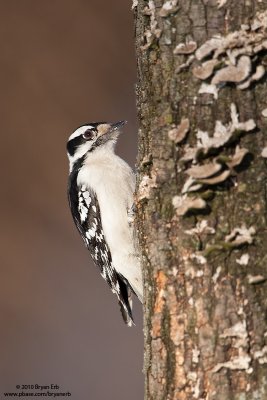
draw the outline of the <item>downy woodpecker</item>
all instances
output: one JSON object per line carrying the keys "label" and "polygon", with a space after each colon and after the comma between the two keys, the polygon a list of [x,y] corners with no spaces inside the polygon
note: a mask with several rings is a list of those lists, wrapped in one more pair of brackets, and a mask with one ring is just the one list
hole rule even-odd
{"label": "downy woodpecker", "polygon": [[72,215],[77,228],[83,240],[102,276],[108,283],[112,291],[117,296],[124,321],[130,326],[133,324],[131,292],[136,294],[141,302],[143,297],[142,276],[137,243],[135,237],[131,216],[133,204],[133,195],[135,187],[135,176],[128,164],[114,153],[114,149],[121,127],[125,124],[124,120],[116,123],[91,123],[81,126],[72,133],[67,143],[67,151],[70,167],[68,186],[68,198]]}

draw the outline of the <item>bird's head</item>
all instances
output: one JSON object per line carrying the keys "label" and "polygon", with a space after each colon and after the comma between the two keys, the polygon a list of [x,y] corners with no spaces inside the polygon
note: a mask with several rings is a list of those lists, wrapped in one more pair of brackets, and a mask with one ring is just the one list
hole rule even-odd
{"label": "bird's head", "polygon": [[81,126],[72,133],[69,138],[67,144],[67,152],[70,163],[72,165],[77,161],[82,158],[88,153],[92,153],[102,148],[108,149],[112,150],[117,140],[120,129],[127,121],[118,121],[120,122],[112,123],[101,122],[95,123],[89,123]]}

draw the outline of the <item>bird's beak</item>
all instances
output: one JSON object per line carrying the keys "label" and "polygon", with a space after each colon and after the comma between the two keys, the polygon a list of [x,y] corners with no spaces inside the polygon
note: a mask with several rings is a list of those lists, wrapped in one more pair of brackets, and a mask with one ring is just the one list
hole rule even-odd
{"label": "bird's beak", "polygon": [[120,122],[112,123],[108,123],[102,124],[98,126],[98,133],[99,137],[102,136],[106,135],[110,137],[111,136],[113,136],[112,133],[116,134],[120,133],[118,132],[121,127],[126,124],[127,121],[118,121]]}
{"label": "bird's beak", "polygon": [[110,131],[112,132],[118,130],[128,122],[126,121],[118,121],[118,122],[110,124]]}

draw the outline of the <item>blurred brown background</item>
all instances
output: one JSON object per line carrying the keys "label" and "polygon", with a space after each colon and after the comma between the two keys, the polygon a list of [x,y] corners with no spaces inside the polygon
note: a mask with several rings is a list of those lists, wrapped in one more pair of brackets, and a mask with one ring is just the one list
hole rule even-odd
{"label": "blurred brown background", "polygon": [[112,121],[127,119],[127,124],[116,151],[134,167],[137,148],[134,86],[135,80],[135,67],[133,19],[130,0],[115,0],[111,2],[104,0],[9,0],[0,2],[1,106],[1,246],[0,313],[1,317],[0,399],[5,391],[14,390],[17,384],[59,384],[61,391],[71,391],[73,400],[141,399],[143,395],[142,361],[143,347],[141,305],[135,304],[136,327],[129,329],[123,324],[116,300],[94,266],[73,224],[67,204],[66,191],[68,168],[65,145],[68,136],[79,124],[97,120]]}

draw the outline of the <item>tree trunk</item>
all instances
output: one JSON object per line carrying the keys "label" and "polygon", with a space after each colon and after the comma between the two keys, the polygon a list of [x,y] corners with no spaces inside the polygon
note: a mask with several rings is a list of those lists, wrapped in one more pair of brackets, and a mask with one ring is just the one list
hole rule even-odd
{"label": "tree trunk", "polygon": [[138,70],[137,99],[140,125],[139,140],[137,208],[137,221],[144,268],[145,296],[144,308],[146,399],[160,400],[187,399],[230,400],[267,399],[267,270],[266,201],[267,89],[265,67],[267,63],[267,0],[196,0],[186,1],[134,0]]}

